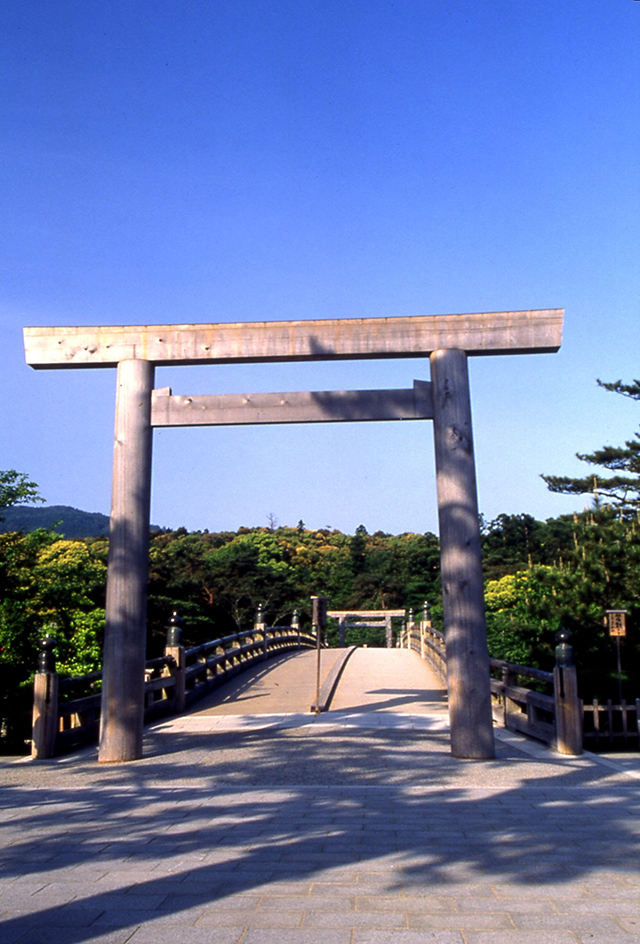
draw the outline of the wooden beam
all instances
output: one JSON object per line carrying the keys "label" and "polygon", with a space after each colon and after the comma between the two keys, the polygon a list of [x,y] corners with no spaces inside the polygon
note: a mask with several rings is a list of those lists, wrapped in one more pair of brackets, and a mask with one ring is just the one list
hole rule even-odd
{"label": "wooden beam", "polygon": [[562,342],[563,309],[538,310],[448,315],[295,321],[137,326],[61,327],[25,327],[24,332],[26,361],[35,368],[115,367],[120,360],[141,359],[157,364],[240,363],[284,361],[424,357],[436,350],[455,348],[475,355],[556,352]]}
{"label": "wooden beam", "polygon": [[432,419],[431,383],[415,381],[413,389],[369,390],[182,396],[171,395],[169,388],[154,391],[152,398],[151,423],[152,427],[241,425],[246,424],[274,424],[409,420]]}
{"label": "wooden beam", "polygon": [[368,611],[327,611],[327,617],[342,619],[348,619],[352,618],[356,619],[363,618],[384,619],[388,617],[398,618],[406,616],[406,610],[390,610]]}

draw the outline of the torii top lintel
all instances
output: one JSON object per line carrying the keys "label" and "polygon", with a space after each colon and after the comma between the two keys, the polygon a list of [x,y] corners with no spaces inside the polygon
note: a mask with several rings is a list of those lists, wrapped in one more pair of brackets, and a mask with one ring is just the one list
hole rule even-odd
{"label": "torii top lintel", "polygon": [[449,315],[231,323],[136,326],[62,327],[24,327],[26,362],[34,368],[71,368],[114,367],[122,360],[139,359],[158,364],[248,363],[285,361],[424,357],[439,349],[460,349],[471,355],[548,353],[557,351],[562,341],[563,309],[537,310]]}

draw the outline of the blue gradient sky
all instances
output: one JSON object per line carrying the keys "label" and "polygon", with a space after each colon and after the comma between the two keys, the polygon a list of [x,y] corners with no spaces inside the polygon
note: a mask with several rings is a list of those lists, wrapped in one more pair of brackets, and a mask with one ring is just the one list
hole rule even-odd
{"label": "blue gradient sky", "polygon": [[[34,371],[24,365],[21,330],[24,325],[126,324],[359,317],[565,307],[565,341],[558,355],[474,359],[470,364],[481,511],[488,517],[526,511],[542,519],[584,506],[584,501],[549,494],[539,473],[583,473],[573,453],[624,440],[638,427],[638,405],[598,389],[594,381],[640,376],[640,4],[632,0],[456,0],[190,1],[3,0],[0,114],[2,230],[0,234],[0,338],[2,343],[0,468],[16,468],[36,479],[47,502],[109,512],[115,372],[109,371]],[[160,525],[216,530],[266,524],[270,512],[282,523],[397,532],[437,530],[431,424],[414,423],[155,431],[153,518]],[[414,378],[428,379],[428,363],[400,361],[157,370],[157,385],[188,393],[410,386]]]}

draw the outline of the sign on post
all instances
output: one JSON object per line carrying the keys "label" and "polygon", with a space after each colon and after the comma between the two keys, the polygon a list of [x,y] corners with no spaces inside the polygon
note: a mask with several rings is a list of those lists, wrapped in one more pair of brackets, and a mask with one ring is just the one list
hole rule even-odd
{"label": "sign on post", "polygon": [[627,611],[623,610],[608,610],[606,612],[608,629],[610,637],[626,637],[626,619]]}

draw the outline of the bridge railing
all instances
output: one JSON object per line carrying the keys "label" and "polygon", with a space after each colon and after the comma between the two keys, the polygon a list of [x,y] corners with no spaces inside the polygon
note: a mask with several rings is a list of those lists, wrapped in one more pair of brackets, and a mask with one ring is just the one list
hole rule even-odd
{"label": "bridge railing", "polygon": [[432,626],[426,603],[420,620],[414,620],[413,611],[409,609],[407,619],[399,637],[398,644],[401,648],[407,648],[417,652],[424,660],[428,662],[441,680],[446,682],[447,675],[444,634]]}
{"label": "bridge railing", "polygon": [[[492,706],[494,721],[505,727],[546,743],[562,754],[577,755],[582,754],[584,720],[583,715],[583,704],[578,695],[576,667],[573,663],[572,647],[568,643],[569,634],[562,629],[557,633],[556,664],[552,672],[490,658]],[[523,679],[529,681],[528,685],[523,684]]]}
{"label": "bridge railing", "polygon": [[[583,733],[583,705],[578,696],[576,670],[572,662],[572,653],[564,635],[556,651],[556,667],[550,672],[490,658],[492,709],[494,722],[507,728],[548,744],[563,754],[578,755],[582,753]],[[413,619],[413,611],[409,611],[408,618],[399,636],[398,646],[414,650],[428,663],[442,680],[446,682],[447,670],[444,634],[432,627],[426,603],[419,620]]]}
{"label": "bridge railing", "polygon": [[[494,721],[508,729],[518,732],[550,744],[555,741],[555,712],[554,673],[490,658],[492,707]],[[522,679],[533,680],[548,691],[540,691],[523,684]]]}
{"label": "bridge railing", "polygon": [[[260,607],[253,629],[217,638],[186,650],[181,643],[181,621],[175,613],[170,623],[164,655],[147,661],[145,667],[144,689],[145,695],[144,720],[149,722],[165,715],[181,713],[188,705],[204,696],[221,684],[252,665],[286,651],[316,646],[316,636],[301,629],[295,613],[291,625],[267,627]],[[33,758],[51,757],[98,740],[102,695],[102,672],[60,680],[55,670],[52,641],[45,640],[40,658],[39,669],[34,678],[34,695],[32,753]]]}

